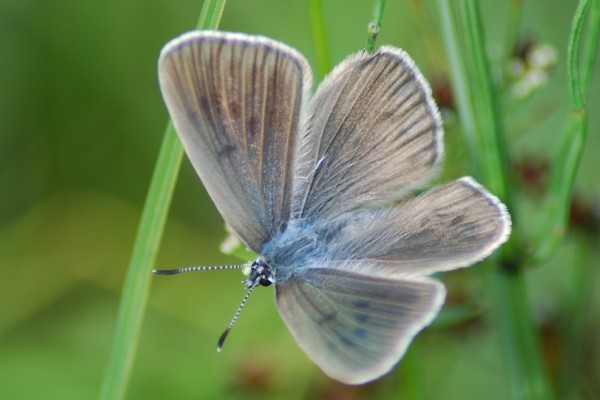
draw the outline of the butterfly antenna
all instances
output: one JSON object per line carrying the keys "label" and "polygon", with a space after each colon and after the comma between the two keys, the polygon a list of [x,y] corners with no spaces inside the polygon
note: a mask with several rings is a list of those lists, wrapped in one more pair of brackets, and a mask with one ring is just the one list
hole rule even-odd
{"label": "butterfly antenna", "polygon": [[219,338],[217,346],[217,352],[221,352],[224,342],[232,328],[236,322],[242,310],[254,289],[261,283],[257,282],[249,287],[248,291],[241,302],[229,325],[228,326]]}
{"label": "butterfly antenna", "polygon": [[175,269],[156,269],[152,270],[152,273],[158,275],[173,275],[181,273],[189,272],[206,271],[220,270],[239,269],[243,269],[246,265],[226,265],[222,266],[196,266],[186,267]]}

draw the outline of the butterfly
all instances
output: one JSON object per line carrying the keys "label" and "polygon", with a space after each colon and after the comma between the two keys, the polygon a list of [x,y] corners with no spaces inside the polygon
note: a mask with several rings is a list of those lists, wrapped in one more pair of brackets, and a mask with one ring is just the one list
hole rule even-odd
{"label": "butterfly", "polygon": [[512,222],[504,204],[469,176],[414,194],[428,183],[439,169],[443,154],[443,132],[441,118],[428,84],[410,57],[401,49],[384,45],[376,52],[360,52],[346,58],[327,75],[312,95],[312,75],[308,62],[296,49],[265,37],[214,31],[193,31],[174,39],[163,48],[159,61],[159,81],[164,100],[187,156],[229,228],[259,257],[251,264],[245,284],[249,291],[242,305],[255,287],[274,285],[276,307],[299,346],[329,377],[348,384],[362,384],[388,373],[401,358],[413,338],[436,317],[445,299],[445,286],[429,275],[471,265],[492,253],[509,237]]}

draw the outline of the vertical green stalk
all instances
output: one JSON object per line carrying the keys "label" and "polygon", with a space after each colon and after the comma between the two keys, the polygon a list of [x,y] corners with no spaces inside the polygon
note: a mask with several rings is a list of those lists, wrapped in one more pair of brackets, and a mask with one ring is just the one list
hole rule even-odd
{"label": "vertical green stalk", "polygon": [[369,23],[368,28],[367,44],[366,49],[370,52],[374,51],[375,43],[378,35],[381,28],[381,21],[382,21],[385,4],[385,0],[375,0],[373,14],[373,20]]}
{"label": "vertical green stalk", "polygon": [[[580,0],[572,24],[567,53],[567,68],[572,111],[566,122],[557,154],[553,160],[547,199],[547,206],[545,223],[537,236],[533,262],[540,263],[547,259],[557,248],[566,232],[573,186],[587,134],[587,117],[586,102],[589,92],[595,63],[598,41],[600,33],[600,0]],[[590,5],[591,10],[584,42],[582,44],[582,32]],[[583,62],[580,62],[579,53],[583,50]]]}
{"label": "vertical green stalk", "polygon": [[[517,255],[520,251],[516,248],[519,239],[518,222],[513,227],[512,239],[502,247],[499,253],[502,265],[497,267],[491,278],[494,297],[494,312],[499,329],[501,344],[510,381],[509,386],[513,399],[552,399],[552,394],[547,376],[542,363],[538,344],[527,301],[526,290]],[[465,31],[463,38],[465,53],[470,61],[472,81],[471,92],[475,100],[476,124],[479,130],[477,135],[479,148],[478,158],[484,184],[506,202],[515,222],[515,210],[506,173],[509,164],[504,141],[502,122],[497,102],[498,96],[491,78],[489,64],[485,50],[484,37],[477,0],[461,0],[459,6]]]}
{"label": "vertical green stalk", "polygon": [[315,50],[316,60],[316,74],[317,82],[320,82],[323,78],[331,69],[331,61],[325,23],[323,5],[322,0],[309,0],[309,9],[313,40],[313,45]]}
{"label": "vertical green stalk", "polygon": [[182,157],[182,150],[173,127],[170,122],[165,133],[142,214],[129,266],[122,291],[121,299],[111,354],[106,368],[100,395],[100,399],[106,400],[123,398],[131,372],[148,296],[151,275],[150,269],[154,262],[160,241],[167,213]]}
{"label": "vertical green stalk", "polygon": [[566,300],[566,305],[562,313],[564,317],[561,328],[561,362],[559,366],[559,380],[560,398],[573,400],[585,398],[583,387],[584,361],[587,356],[586,343],[594,329],[593,324],[593,316],[596,311],[593,306],[596,287],[598,280],[599,269],[589,261],[594,259],[595,253],[600,243],[597,238],[584,235],[584,237],[579,236],[574,242],[576,247],[574,261],[571,270],[571,277],[568,287],[568,296]]}
{"label": "vertical green stalk", "polygon": [[[548,193],[547,223],[539,235],[539,245],[536,255],[537,260],[544,260],[554,252],[566,232],[574,181],[587,134],[587,109],[586,105],[595,64],[598,42],[600,35],[600,0],[580,0],[572,24],[567,53],[567,67],[572,111],[568,118],[558,153],[554,161]],[[571,266],[573,279],[571,283],[569,300],[564,314],[567,318],[562,338],[564,351],[561,366],[561,380],[560,385],[561,395],[565,398],[581,398],[582,394],[580,386],[584,354],[584,345],[589,325],[588,320],[590,299],[593,295],[593,286],[597,279],[597,269],[585,263],[586,248],[592,247],[586,243],[578,253],[580,262],[573,262]],[[587,31],[583,37],[583,30],[587,17]]]}
{"label": "vertical green stalk", "polygon": [[580,76],[579,63],[579,51],[582,32],[586,15],[590,5],[590,0],[583,0],[579,2],[572,24],[570,38],[568,48],[568,60],[567,71],[569,78],[571,102],[575,112],[583,109],[584,95]]}
{"label": "vertical green stalk", "polygon": [[[183,151],[171,122],[167,126],[145,203],[122,293],[112,349],[100,392],[100,400],[122,399],[125,393],[132,367],[147,301],[151,276],[150,271],[157,253],[182,158]],[[225,0],[205,0],[198,24],[198,29],[216,29],[223,11]]]}
{"label": "vertical green stalk", "polygon": [[588,18],[589,23],[586,38],[586,42],[584,43],[582,69],[583,67],[582,78],[582,86],[585,92],[581,94],[587,99],[591,85],[591,81],[593,74],[597,54],[598,44],[600,37],[600,1],[596,0],[593,0],[591,5],[590,14]]}
{"label": "vertical green stalk", "polygon": [[477,1],[471,0],[462,0],[457,2],[463,24],[464,33],[463,37],[464,45],[463,51],[469,61],[470,70],[470,91],[472,95],[475,114],[475,125],[479,128],[475,135],[477,146],[477,156],[480,172],[487,188],[507,203],[509,195],[509,190],[505,174],[505,168],[507,164],[502,128],[497,105],[495,88],[491,79],[490,69],[487,57],[485,45],[483,40],[484,34],[480,18]]}
{"label": "vertical green stalk", "polygon": [[[486,187],[501,198],[507,204],[515,223],[516,218],[512,200],[511,188],[506,173],[509,163],[507,150],[505,146],[501,114],[498,103],[498,94],[492,80],[484,42],[484,36],[477,0],[437,0],[438,7],[453,80],[461,121],[465,129],[480,177]],[[517,255],[521,253],[518,248],[520,236],[518,231],[519,225],[514,223],[511,238],[500,250],[494,271],[490,276],[490,284],[493,290],[494,313],[509,381],[509,390],[513,399],[552,399],[552,394],[540,358],[539,349],[527,302],[526,290],[520,269],[521,263]]]}
{"label": "vertical green stalk", "polygon": [[495,302],[493,311],[497,326],[501,349],[504,358],[505,366],[509,381],[508,386],[509,392],[512,399],[535,400],[549,400],[554,398],[551,387],[542,362],[538,342],[529,307],[525,284],[522,273],[516,272],[512,273],[497,268],[492,274],[490,282]]}
{"label": "vertical green stalk", "polygon": [[464,59],[461,54],[460,39],[460,33],[457,25],[458,21],[454,16],[448,0],[437,0],[438,13],[441,22],[442,36],[447,56],[450,66],[450,74],[453,90],[453,94],[457,104],[457,110],[468,146],[471,160],[475,160],[477,153],[476,135],[477,131],[474,119],[475,112],[474,107],[469,91],[469,76]]}

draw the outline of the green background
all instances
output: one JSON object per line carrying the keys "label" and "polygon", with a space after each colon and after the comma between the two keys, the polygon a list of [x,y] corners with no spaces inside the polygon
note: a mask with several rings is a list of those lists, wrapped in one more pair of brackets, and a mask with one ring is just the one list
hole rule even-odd
{"label": "green background", "polygon": [[[167,119],[157,84],[156,63],[162,44],[195,25],[202,5],[197,1],[152,1],[5,0],[0,3],[0,399],[80,399],[97,397],[112,343],[119,297],[139,218]],[[401,365],[383,380],[360,388],[349,388],[329,380],[305,358],[285,328],[273,305],[272,287],[256,290],[220,355],[215,352],[217,338],[228,323],[244,293],[239,271],[210,272],[154,279],[127,397],[133,399],[266,398],[360,398],[367,396],[411,398],[406,387],[419,387],[415,398],[505,399],[508,395],[497,335],[487,315],[489,283],[481,266],[444,275],[450,290],[446,318],[455,310],[477,310],[473,318],[450,324],[440,321],[417,338]],[[555,152],[562,121],[569,109],[565,60],[567,42],[575,1],[524,1],[521,33],[554,46],[559,56],[548,83],[528,101],[508,103],[507,131],[515,159],[548,157]],[[591,234],[572,232],[550,262],[527,272],[529,305],[540,333],[545,364],[553,381],[559,381],[561,332],[568,321],[574,270],[599,267],[598,231]],[[217,249],[225,234],[221,219],[186,159],[181,171],[157,263],[160,268],[237,263]],[[388,1],[378,42],[405,48],[429,79],[448,71],[437,17],[430,1]],[[231,1],[226,4],[220,28],[266,35],[298,48],[315,66],[307,1]],[[324,11],[333,63],[366,46],[366,25],[373,14],[371,1],[325,0]],[[600,134],[600,82],[596,78],[591,89],[589,132],[575,191],[579,199],[600,209],[599,168]],[[584,343],[583,399],[600,397],[600,317],[600,297],[597,292],[581,313],[589,328]],[[452,112],[447,116],[447,155],[443,180],[469,174],[468,153]],[[500,2],[482,4],[488,49],[492,55],[502,50],[508,12]],[[532,230],[541,219],[535,196],[522,196],[519,206]],[[599,288],[599,273],[589,284]]]}

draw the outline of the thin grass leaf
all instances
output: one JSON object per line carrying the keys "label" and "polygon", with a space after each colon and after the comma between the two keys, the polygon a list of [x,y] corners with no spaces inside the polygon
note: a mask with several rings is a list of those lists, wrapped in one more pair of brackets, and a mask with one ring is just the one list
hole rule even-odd
{"label": "thin grass leaf", "polygon": [[376,40],[378,35],[381,28],[381,23],[385,6],[385,0],[375,0],[374,5],[373,13],[373,17],[372,21],[368,25],[368,32],[366,50],[370,52],[374,51],[375,45]]}
{"label": "thin grass leaf", "polygon": [[594,259],[593,254],[598,244],[597,237],[580,237],[575,243],[576,249],[574,266],[571,270],[571,278],[568,285],[568,295],[564,309],[562,313],[566,319],[562,325],[561,340],[563,344],[561,353],[562,359],[559,368],[559,390],[560,398],[569,399],[586,399],[584,376],[589,375],[586,370],[585,360],[589,355],[589,350],[586,346],[594,334],[594,318],[596,311],[594,307],[594,297],[600,271],[590,260]]}
{"label": "thin grass leaf", "polygon": [[458,114],[469,150],[470,160],[475,160],[477,152],[476,131],[473,115],[475,115],[473,103],[468,88],[468,72],[464,63],[465,59],[461,56],[460,39],[460,33],[456,23],[458,22],[448,0],[438,0],[437,3],[438,14],[441,22],[442,33],[442,37],[450,67],[450,75],[453,95],[456,100]]}
{"label": "thin grass leaf", "polygon": [[572,24],[567,57],[567,72],[569,77],[571,104],[575,111],[583,110],[583,91],[581,86],[582,84],[580,77],[579,62],[579,55],[581,36],[583,29],[586,15],[590,5],[590,0],[583,0],[579,2]]}
{"label": "thin grass leaf", "polygon": [[[501,112],[499,108],[498,93],[492,80],[484,42],[485,35],[483,31],[477,2],[472,0],[449,1],[439,0],[437,4],[442,23],[448,57],[450,61],[453,84],[458,102],[460,118],[468,137],[477,172],[486,187],[505,201],[513,217],[513,222],[518,221],[515,217],[510,183],[506,174],[509,163],[507,150],[505,146]],[[496,264],[490,279],[494,301],[493,312],[498,328],[509,381],[509,390],[513,399],[551,399],[552,395],[545,372],[541,364],[539,351],[529,309],[526,306],[526,290],[520,270],[520,261],[517,257],[520,237],[517,225],[513,225],[512,239],[499,250],[500,264]]]}
{"label": "thin grass leaf", "polygon": [[[101,388],[100,399],[106,400],[124,398],[134,360],[150,287],[151,269],[154,263],[160,242],[183,154],[182,148],[172,124],[168,122],[142,214],[131,258],[123,288],[112,349]],[[206,0],[203,5],[201,16],[197,25],[198,29],[216,29],[223,11],[225,0]]]}
{"label": "thin grass leaf", "polygon": [[588,28],[586,40],[584,44],[582,68],[582,86],[584,90],[583,97],[586,98],[588,97],[594,70],[600,36],[600,0],[593,0],[591,5],[590,14],[588,18]]}
{"label": "thin grass leaf", "polygon": [[323,78],[331,69],[331,61],[325,23],[323,5],[322,0],[309,0],[309,9],[311,26],[316,59],[316,79],[319,83]]}
{"label": "thin grass leaf", "polygon": [[[590,90],[600,32],[600,0],[582,0],[578,5],[572,24],[567,56],[567,62],[572,112],[566,122],[558,153],[555,159],[550,180],[548,202],[547,223],[539,235],[539,246],[535,255],[535,261],[542,262],[553,254],[566,233],[572,195],[576,174],[587,136],[587,100]],[[571,295],[564,314],[569,317],[563,332],[564,349],[563,353],[564,361],[561,366],[560,394],[564,398],[582,398],[581,382],[586,336],[589,329],[589,305],[593,296],[594,284],[597,280],[597,268],[592,268],[582,257],[580,262],[573,262],[572,269]],[[582,247],[579,257],[585,254],[589,244]],[[583,30],[587,16],[587,32],[583,36]]]}
{"label": "thin grass leaf", "polygon": [[[573,188],[576,175],[587,134],[587,118],[586,101],[590,88],[592,75],[595,63],[598,39],[600,32],[600,6],[598,0],[581,0],[578,6],[572,23],[567,54],[567,68],[572,111],[568,117],[565,123],[557,154],[553,161],[547,199],[547,207],[545,223],[538,234],[532,263],[537,264],[544,262],[554,253],[566,233]],[[584,44],[581,42],[583,29],[590,6],[592,4],[592,12],[590,16]],[[580,64],[580,52],[583,47],[584,62]]]}

